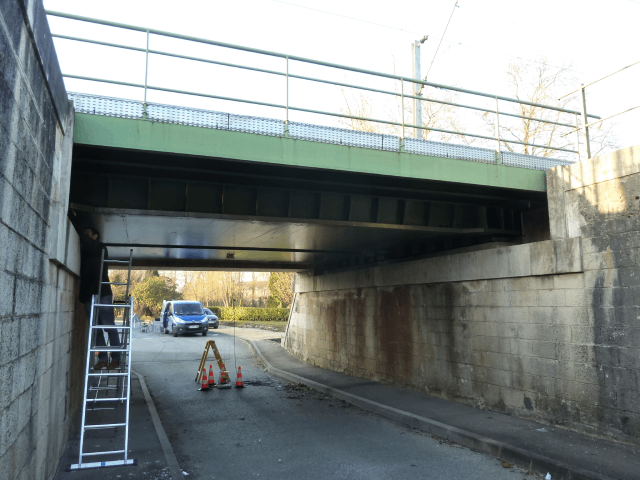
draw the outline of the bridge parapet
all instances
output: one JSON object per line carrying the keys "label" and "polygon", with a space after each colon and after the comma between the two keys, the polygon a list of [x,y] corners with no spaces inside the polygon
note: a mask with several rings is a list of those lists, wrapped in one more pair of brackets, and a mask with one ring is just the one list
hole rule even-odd
{"label": "bridge parapet", "polygon": [[[145,103],[139,101],[80,93],[70,92],[69,97],[74,103],[76,113],[82,113],[134,119],[145,119],[150,121],[257,134],[262,135],[291,138],[317,142],[395,152],[400,152],[494,164],[498,163],[497,151],[464,145],[409,138],[404,139],[404,151],[402,138],[397,136],[296,122],[286,122],[282,120],[155,103]],[[544,170],[560,165],[572,165],[569,161],[516,153],[502,150],[499,154],[502,165],[539,170]]]}
{"label": "bridge parapet", "polygon": [[[296,130],[311,138],[332,143],[331,139],[345,145],[370,147],[370,143],[395,151],[414,153],[441,149],[448,150],[447,144],[421,143],[431,131],[447,139],[462,139],[466,142],[476,141],[485,146],[496,145],[495,151],[488,149],[481,155],[478,150],[467,153],[467,145],[455,145],[453,157],[499,164],[504,155],[506,165],[530,168],[546,168],[559,164],[546,165],[515,153],[519,147],[524,154],[539,152],[542,156],[579,154],[579,141],[573,147],[570,141],[558,139],[577,129],[579,117],[600,117],[557,105],[546,105],[526,100],[429,82],[416,78],[370,70],[292,55],[131,25],[51,11],[46,12],[51,17],[57,17],[146,34],[146,47],[136,46],[54,33],[53,38],[144,54],[144,83],[68,74],[63,76],[75,81],[131,87],[143,94],[142,116],[147,118],[157,106],[148,102],[148,93],[163,99],[169,94],[200,99],[217,105],[230,103],[251,107],[250,113],[259,109],[283,113],[281,136],[295,136]],[[424,104],[434,104],[493,119],[483,128],[472,128],[446,127],[431,118],[424,125],[422,116],[417,114]],[[203,66],[215,69],[215,90],[206,92],[175,88],[168,81],[178,64],[188,68]],[[159,38],[186,41],[197,48],[204,46],[216,48],[216,58],[194,56],[192,48],[185,54],[151,48],[152,42]],[[351,122],[352,130],[291,122],[291,111],[304,120],[313,114],[333,122]],[[532,137],[528,134],[518,137],[509,125],[510,120],[549,127],[548,134]],[[344,105],[347,91],[376,96],[381,99],[374,107],[362,96],[358,111],[338,108],[337,101]],[[436,91],[471,97],[464,104],[439,95]],[[268,82],[269,88],[255,89],[257,75]],[[150,59],[162,61],[161,69],[149,68]],[[249,59],[248,64],[234,63],[241,55]],[[413,109],[415,119],[409,122],[405,117]],[[241,74],[249,71],[253,77],[242,79]],[[327,85],[335,89],[331,92],[321,89]],[[186,79],[173,79],[183,84],[188,85]],[[246,94],[248,85],[256,95]],[[150,81],[151,72],[159,82]],[[290,94],[297,98],[290,103]],[[101,62],[109,59],[101,55]],[[267,70],[266,65],[275,65]]]}

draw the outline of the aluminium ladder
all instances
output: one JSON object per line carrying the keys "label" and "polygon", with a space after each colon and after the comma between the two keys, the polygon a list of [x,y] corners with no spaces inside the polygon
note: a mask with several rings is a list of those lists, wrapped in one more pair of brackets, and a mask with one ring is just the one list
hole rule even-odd
{"label": "aluminium ladder", "polygon": [[[133,308],[133,297],[129,296],[130,281],[133,250],[130,250],[129,260],[113,260],[105,259],[105,251],[103,248],[101,260],[99,294],[93,296],[91,305],[83,402],[83,409],[81,426],[78,464],[69,465],[66,471],[114,466],[136,465],[136,459],[128,459],[128,446],[131,373],[131,335]],[[124,427],[123,449],[119,450],[84,452],[86,431],[114,429],[114,437],[120,427]],[[120,364],[115,370],[92,370],[94,355],[99,352],[120,352]],[[102,284],[117,285],[126,285],[125,301],[108,304],[100,304]],[[115,264],[128,265],[127,282],[102,282],[102,276],[105,264]],[[124,313],[120,324],[116,321],[114,326],[98,325],[98,308],[122,308]],[[110,346],[96,347],[96,337],[108,330],[116,330],[120,338],[120,348]],[[109,423],[88,423],[88,417],[94,412],[111,410],[116,420]],[[84,457],[96,457],[94,456],[123,457],[114,460],[91,462],[82,461]],[[124,421],[117,418],[124,415]],[[104,417],[106,412],[98,415]]]}

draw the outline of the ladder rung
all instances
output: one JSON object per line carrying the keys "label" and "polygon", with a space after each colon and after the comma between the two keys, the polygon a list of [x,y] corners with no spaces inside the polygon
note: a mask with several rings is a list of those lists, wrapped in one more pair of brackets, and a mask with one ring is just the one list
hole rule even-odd
{"label": "ladder rung", "polygon": [[123,426],[126,426],[126,423],[119,423],[117,424],[88,425],[85,425],[84,429],[87,430],[95,430],[100,429],[115,428]]}
{"label": "ladder rung", "polygon": [[92,352],[102,352],[121,351],[129,351],[129,349],[120,347],[121,348],[115,347],[97,347],[99,348],[94,348],[88,349]]}
{"label": "ladder rung", "polygon": [[129,261],[127,260],[115,260],[105,259],[104,262],[107,263],[124,264],[129,264]]}
{"label": "ladder rung", "polygon": [[105,398],[87,399],[86,401],[87,403],[91,402],[96,403],[106,402],[115,401],[126,401],[128,397],[115,397],[113,398]]}
{"label": "ladder rung", "polygon": [[126,451],[122,450],[118,450],[116,451],[98,452],[82,453],[82,456],[91,456],[108,455],[124,453]]}
{"label": "ladder rung", "polygon": [[100,282],[104,285],[128,285],[128,283],[124,282]]}
{"label": "ladder rung", "polygon": [[88,469],[104,467],[116,466],[127,465],[137,465],[137,460],[133,459],[129,459],[127,460],[122,460],[99,462],[94,462],[68,465],[67,470],[70,472],[84,469]]}
{"label": "ladder rung", "polygon": [[90,327],[92,328],[103,329],[124,329],[128,330],[132,327],[130,326],[122,326],[112,325],[114,326],[108,325],[94,325]]}
{"label": "ladder rung", "polygon": [[108,307],[127,308],[131,308],[131,305],[127,303],[124,303],[120,304],[94,304],[94,307]]}
{"label": "ladder rung", "polygon": [[92,376],[106,376],[110,377],[119,376],[126,376],[130,374],[128,373],[90,373],[87,375]]}

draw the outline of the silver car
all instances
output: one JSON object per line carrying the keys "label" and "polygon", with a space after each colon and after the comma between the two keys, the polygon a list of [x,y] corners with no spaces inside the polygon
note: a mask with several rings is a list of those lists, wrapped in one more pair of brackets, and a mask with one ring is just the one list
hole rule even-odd
{"label": "silver car", "polygon": [[204,311],[206,315],[209,322],[209,327],[214,327],[212,328],[216,329],[219,327],[219,320],[217,316],[209,309],[204,307]]}

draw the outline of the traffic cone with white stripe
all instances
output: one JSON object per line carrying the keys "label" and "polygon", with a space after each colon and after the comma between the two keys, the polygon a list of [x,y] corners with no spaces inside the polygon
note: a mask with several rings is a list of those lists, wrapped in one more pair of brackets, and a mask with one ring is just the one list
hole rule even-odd
{"label": "traffic cone with white stripe", "polygon": [[208,382],[208,386],[210,389],[214,387],[216,385],[213,372],[212,365],[210,365],[209,370]]}
{"label": "traffic cone with white stripe", "polygon": [[230,388],[232,387],[227,369],[223,363],[221,368],[220,379],[219,383],[217,386],[218,389],[225,389]]}
{"label": "traffic cone with white stripe", "polygon": [[242,375],[241,366],[238,366],[237,378],[235,386],[237,388],[244,388],[243,380],[242,379]]}
{"label": "traffic cone with white stripe", "polygon": [[197,390],[199,391],[209,391],[209,386],[207,377],[206,368],[203,368],[202,373],[202,381],[201,388]]}

